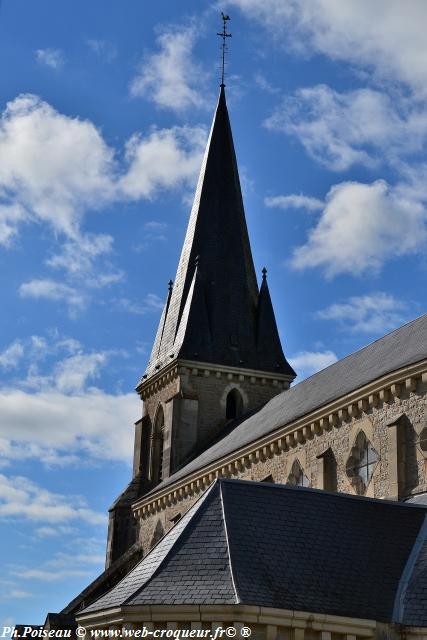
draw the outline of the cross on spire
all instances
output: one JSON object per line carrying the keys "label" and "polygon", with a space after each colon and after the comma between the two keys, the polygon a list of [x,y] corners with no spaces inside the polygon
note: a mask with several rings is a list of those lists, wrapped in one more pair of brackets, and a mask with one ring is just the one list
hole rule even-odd
{"label": "cross on spire", "polygon": [[223,23],[223,28],[222,32],[216,34],[221,37],[223,41],[221,46],[222,52],[222,64],[221,83],[221,87],[225,86],[224,82],[225,68],[225,53],[227,49],[226,44],[226,38],[232,37],[232,33],[227,33],[226,27],[226,23],[230,20],[230,17],[221,12],[221,16]]}

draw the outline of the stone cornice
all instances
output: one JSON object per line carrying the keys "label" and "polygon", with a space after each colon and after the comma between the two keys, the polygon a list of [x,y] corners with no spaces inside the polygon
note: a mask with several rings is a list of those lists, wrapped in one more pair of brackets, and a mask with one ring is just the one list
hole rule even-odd
{"label": "stone cornice", "polygon": [[381,403],[387,403],[400,396],[404,389],[415,392],[418,382],[427,383],[427,359],[388,374],[285,425],[278,427],[272,432],[184,477],[177,480],[172,484],[138,500],[132,506],[136,516],[144,518],[206,488],[216,477],[230,477],[254,463],[272,457],[295,447],[299,444],[354,418],[362,413],[377,406]]}
{"label": "stone cornice", "polygon": [[286,374],[262,371],[238,367],[233,367],[229,366],[190,360],[177,359],[172,361],[152,376],[144,380],[140,381],[136,389],[142,400],[146,399],[178,377],[178,376],[188,372],[193,375],[208,376],[212,375],[219,378],[223,376],[231,380],[241,381],[248,379],[253,384],[271,384],[283,389],[288,388],[294,378]]}
{"label": "stone cornice", "polygon": [[163,605],[125,606],[94,613],[76,615],[79,625],[90,628],[120,628],[124,625],[135,625],[136,629],[142,625],[147,626],[151,623],[176,623],[178,629],[180,622],[216,622],[225,626],[231,626],[235,623],[270,625],[318,631],[326,631],[366,638],[373,637],[378,624],[373,620],[363,619],[300,611],[237,604],[235,605]]}

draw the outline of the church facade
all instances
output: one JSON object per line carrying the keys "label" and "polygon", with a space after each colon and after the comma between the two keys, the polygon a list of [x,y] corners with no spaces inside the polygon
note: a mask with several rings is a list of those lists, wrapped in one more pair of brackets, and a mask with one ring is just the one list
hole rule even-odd
{"label": "church facade", "polygon": [[264,268],[258,287],[249,241],[224,87],[220,92],[175,281],[171,282],[147,369],[136,387],[144,406],[142,418],[136,423],[132,481],[110,508],[106,570],[59,614],[49,614],[45,627],[78,624],[87,628],[214,629],[232,625],[238,632],[246,625],[256,637],[272,640],[330,640],[378,637],[427,637],[427,315],[417,319],[298,384],[291,385],[296,375],[282,350]]}

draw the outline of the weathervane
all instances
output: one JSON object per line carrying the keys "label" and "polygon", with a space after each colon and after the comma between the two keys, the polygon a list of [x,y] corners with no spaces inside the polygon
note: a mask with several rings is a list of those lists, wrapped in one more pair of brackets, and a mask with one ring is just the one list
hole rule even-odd
{"label": "weathervane", "polygon": [[225,53],[227,48],[226,45],[226,38],[231,37],[231,33],[227,33],[226,27],[226,23],[230,20],[230,17],[221,12],[221,16],[223,21],[223,31],[216,34],[223,39],[222,47],[221,45],[222,51],[222,64],[221,87],[225,86],[224,82],[225,66]]}

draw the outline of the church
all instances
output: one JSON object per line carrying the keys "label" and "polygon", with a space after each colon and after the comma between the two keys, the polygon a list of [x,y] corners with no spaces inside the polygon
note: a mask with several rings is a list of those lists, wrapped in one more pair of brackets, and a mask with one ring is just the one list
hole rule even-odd
{"label": "church", "polygon": [[296,375],[282,350],[265,268],[258,283],[251,253],[225,91],[222,83],[174,283],[170,283],[148,365],[136,388],[143,403],[142,417],[136,422],[132,480],[110,508],[105,571],[59,613],[49,613],[44,628],[131,629],[207,630],[233,627],[240,638],[249,632],[259,640],[353,640],[365,638],[427,638],[427,314],[420,317],[305,380],[294,384]]}

